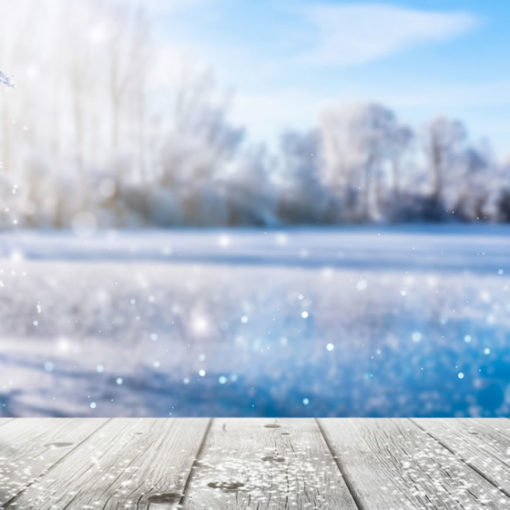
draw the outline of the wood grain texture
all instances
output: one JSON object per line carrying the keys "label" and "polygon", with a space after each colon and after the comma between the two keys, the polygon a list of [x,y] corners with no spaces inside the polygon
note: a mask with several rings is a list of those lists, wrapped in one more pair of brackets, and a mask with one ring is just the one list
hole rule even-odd
{"label": "wood grain texture", "polygon": [[89,509],[174,508],[181,500],[191,469],[208,427],[209,419],[113,419],[57,465],[44,478],[27,488],[8,508],[37,509]]}
{"label": "wood grain texture", "polygon": [[490,480],[510,497],[510,420],[506,419],[413,419],[414,422],[481,474]]}
{"label": "wood grain texture", "polygon": [[442,509],[461,510],[510,509],[510,420],[482,419],[214,419],[185,419],[34,419],[0,420],[0,508],[16,508],[25,510],[98,509],[142,509],[159,510],[181,508],[190,510],[215,509],[326,509],[397,510]]}
{"label": "wood grain texture", "polygon": [[364,509],[390,510],[447,509],[464,510],[499,509],[510,508],[510,499],[437,441],[408,419],[322,419],[319,423],[331,448],[334,453],[359,506]]}
{"label": "wood grain texture", "polygon": [[315,509],[338,509],[349,510],[357,508],[315,421],[311,419],[215,419],[207,438],[196,468],[193,473],[184,502],[185,509]]}
{"label": "wood grain texture", "polygon": [[80,419],[66,420],[49,418],[39,419],[32,418],[1,421],[0,426],[0,505],[4,505],[27,487],[49,471],[55,464],[63,459],[102,426],[107,422],[103,419]]}

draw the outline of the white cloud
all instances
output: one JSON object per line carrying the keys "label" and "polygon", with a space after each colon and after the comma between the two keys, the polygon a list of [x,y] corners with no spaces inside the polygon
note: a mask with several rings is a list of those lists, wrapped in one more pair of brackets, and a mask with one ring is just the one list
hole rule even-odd
{"label": "white cloud", "polygon": [[439,12],[415,10],[380,4],[368,4],[356,5],[324,5],[312,7],[307,11],[309,20],[315,27],[318,33],[316,47],[302,55],[302,60],[311,64],[341,66],[361,63],[386,57],[411,47],[425,43],[443,41],[465,33],[477,25],[479,20],[471,14],[460,12]]}

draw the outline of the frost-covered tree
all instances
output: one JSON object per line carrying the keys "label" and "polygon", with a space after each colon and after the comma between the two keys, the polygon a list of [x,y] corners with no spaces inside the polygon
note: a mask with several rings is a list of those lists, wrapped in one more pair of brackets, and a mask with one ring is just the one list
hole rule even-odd
{"label": "frost-covered tree", "polygon": [[214,87],[211,72],[198,72],[189,77],[179,90],[175,103],[166,140],[164,143],[161,158],[161,173],[157,181],[162,188],[171,189],[176,194],[183,221],[187,224],[198,225],[209,225],[226,224],[228,217],[225,196],[225,175],[226,169],[236,155],[244,136],[243,129],[233,125],[228,121],[227,116],[229,97]]}
{"label": "frost-covered tree", "polygon": [[399,124],[394,113],[390,109],[378,104],[362,104],[348,107],[330,108],[324,111],[321,117],[321,129],[325,150],[324,179],[340,195],[340,199],[344,206],[344,215],[346,219],[368,220],[381,218],[384,214],[384,205],[389,181],[388,168],[391,167],[393,174],[393,188],[399,186],[400,162],[402,153],[406,148],[412,135],[407,128]]}
{"label": "frost-covered tree", "polygon": [[469,141],[467,129],[461,121],[438,117],[425,126],[424,135],[424,145],[430,185],[430,206],[436,208],[438,219],[443,213],[464,221],[478,221],[485,220],[496,215],[495,198],[497,194],[498,178],[498,171],[492,157],[490,149],[487,144],[473,144]]}
{"label": "frost-covered tree", "polygon": [[322,181],[321,170],[324,164],[321,134],[317,129],[302,133],[290,130],[283,133],[280,140],[280,157],[281,161],[280,172],[281,187],[279,203],[279,211],[280,217],[284,222],[297,223],[318,223],[326,221],[331,201],[331,194]]}
{"label": "frost-covered tree", "polygon": [[497,179],[492,185],[493,187],[492,200],[491,204],[493,208],[493,216],[498,221],[510,223],[510,158],[507,158],[494,168],[497,173]]}
{"label": "frost-covered tree", "polygon": [[489,150],[485,147],[479,147],[468,145],[458,157],[454,189],[450,192],[454,201],[453,210],[455,215],[464,221],[479,221],[486,220],[495,213],[493,202],[495,195],[494,185],[497,181],[496,170]]}
{"label": "frost-covered tree", "polygon": [[451,195],[457,181],[458,175],[460,168],[458,164],[461,154],[462,148],[467,136],[465,128],[461,121],[441,117],[437,117],[427,124],[424,129],[424,148],[430,172],[431,182],[431,197],[437,203],[438,207],[444,207],[448,208],[454,206],[454,199]]}
{"label": "frost-covered tree", "polygon": [[[99,225],[158,224],[223,224],[229,220],[224,198],[224,169],[235,156],[243,137],[243,130],[230,124],[227,118],[229,96],[213,85],[211,73],[191,71],[176,76],[175,70],[185,66],[175,57],[166,68],[159,68],[150,44],[150,27],[142,8],[119,0],[85,1],[77,5],[57,0],[50,2],[34,26],[30,1],[20,0],[13,5],[0,4],[0,28],[4,43],[0,47],[0,59],[18,75],[23,75],[23,85],[13,95],[0,94],[0,161],[9,181],[19,183],[18,202],[21,222],[32,225],[44,217],[44,224],[62,227],[70,226],[74,215],[94,214]],[[156,72],[167,75],[164,99],[147,78]],[[12,26],[28,26],[34,27],[34,37],[22,37]]]}
{"label": "frost-covered tree", "polygon": [[394,197],[397,201],[400,197],[403,184],[404,186],[402,172],[403,168],[404,158],[410,147],[414,137],[414,132],[409,126],[397,124],[393,127],[388,145],[388,155],[390,164],[391,176],[391,184]]}
{"label": "frost-covered tree", "polygon": [[277,210],[279,187],[275,180],[276,160],[269,152],[264,144],[248,145],[228,167],[222,178],[229,211],[229,225],[274,225],[280,222]]}

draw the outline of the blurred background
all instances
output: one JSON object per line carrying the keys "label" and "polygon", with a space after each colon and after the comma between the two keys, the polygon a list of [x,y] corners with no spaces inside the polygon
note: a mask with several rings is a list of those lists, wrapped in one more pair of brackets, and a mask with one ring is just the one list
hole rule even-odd
{"label": "blurred background", "polygon": [[505,65],[510,7],[499,2],[405,0],[398,2],[183,0],[16,0],[0,0],[0,405],[4,415],[351,415],[496,416],[510,413],[510,326],[509,322],[510,220],[510,70]]}
{"label": "blurred background", "polygon": [[[15,86],[0,88],[2,226],[67,228],[83,225],[105,228],[132,227],[275,225],[422,221],[509,222],[510,183],[507,142],[510,132],[501,120],[508,111],[509,71],[489,64],[504,50],[504,35],[493,35],[507,7],[489,3],[479,12],[451,10],[466,2],[439,2],[436,10],[419,8],[420,1],[403,5],[264,1],[242,7],[229,0],[163,1],[83,1],[76,5],[59,0],[7,2],[2,1],[0,59],[3,71]],[[471,119],[473,137],[462,117]]]}

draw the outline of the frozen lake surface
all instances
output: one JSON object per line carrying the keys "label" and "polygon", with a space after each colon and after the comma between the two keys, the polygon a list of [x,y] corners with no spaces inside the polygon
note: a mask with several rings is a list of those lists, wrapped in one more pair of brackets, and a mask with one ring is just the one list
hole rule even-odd
{"label": "frozen lake surface", "polygon": [[79,239],[71,234],[4,233],[0,235],[0,410],[4,416],[58,415],[124,416],[230,416],[501,416],[510,414],[510,229],[502,227],[441,226],[417,228],[326,229],[277,231],[233,230],[109,233]]}

